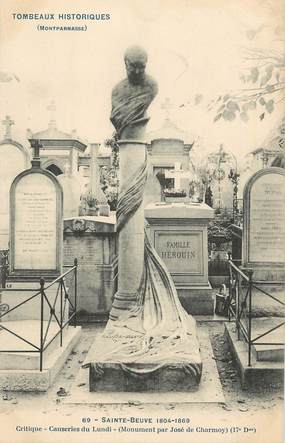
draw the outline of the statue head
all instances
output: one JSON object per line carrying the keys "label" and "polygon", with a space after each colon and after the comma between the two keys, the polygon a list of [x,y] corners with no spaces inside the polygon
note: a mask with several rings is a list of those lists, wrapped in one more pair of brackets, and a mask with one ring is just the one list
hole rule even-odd
{"label": "statue head", "polygon": [[129,78],[130,83],[135,84],[141,84],[144,79],[145,75],[145,69],[147,61],[147,53],[142,47],[138,46],[131,46],[125,51],[124,58],[127,74],[128,80]]}

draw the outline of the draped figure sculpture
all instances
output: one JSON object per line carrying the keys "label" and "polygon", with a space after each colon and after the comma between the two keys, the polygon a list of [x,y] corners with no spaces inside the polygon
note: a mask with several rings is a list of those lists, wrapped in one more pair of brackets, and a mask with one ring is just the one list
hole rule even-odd
{"label": "draped figure sculpture", "polygon": [[157,82],[151,77],[145,73],[147,58],[147,53],[143,48],[136,46],[132,46],[126,50],[124,58],[127,75],[127,78],[118,83],[112,91],[112,109],[110,119],[116,130],[118,140],[132,138],[132,136],[138,136],[138,128],[146,125],[149,119],[146,115],[147,109],[157,94],[158,90]]}
{"label": "draped figure sculpture", "polygon": [[147,160],[146,145],[142,140],[146,125],[149,119],[145,113],[159,90],[156,81],[145,73],[147,55],[144,49],[136,46],[126,50],[124,59],[127,73],[127,78],[117,84],[112,91],[112,109],[110,118],[116,130],[116,142],[119,150],[120,172],[120,190],[117,211],[118,255],[118,290],[114,297],[108,321],[103,335],[106,340],[103,353],[89,364],[98,379],[103,376],[105,364],[111,362],[120,366],[121,370],[135,377],[154,376],[160,371],[177,369],[197,385],[200,381],[202,366],[196,334],[195,319],[187,314],[180,303],[174,283],[165,265],[148,239],[144,229],[143,193],[147,177]]}

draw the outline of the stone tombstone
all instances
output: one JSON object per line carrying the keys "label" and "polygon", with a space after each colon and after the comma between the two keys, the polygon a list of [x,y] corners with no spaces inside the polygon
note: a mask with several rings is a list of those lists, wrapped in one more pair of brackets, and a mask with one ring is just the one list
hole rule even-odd
{"label": "stone tombstone", "polygon": [[203,315],[213,313],[212,288],[209,282],[208,271],[208,224],[214,215],[214,210],[205,204],[179,203],[175,203],[157,204],[149,204],[145,209],[145,217],[148,223],[148,229],[151,241],[156,250],[168,269],[171,275],[181,301],[186,310],[192,314]]}
{"label": "stone tombstone", "polygon": [[243,265],[254,269],[254,279],[262,281],[282,281],[285,277],[285,170],[277,167],[269,167],[261,170],[257,172],[250,178],[245,187],[244,192],[244,218],[243,241]]}
{"label": "stone tombstone", "polygon": [[33,167],[19,174],[13,181],[10,192],[10,237],[11,241],[10,254],[10,272],[9,279],[14,278],[54,278],[61,274],[62,256],[62,237],[63,233],[62,218],[62,210],[63,200],[62,189],[55,176],[51,173],[42,169],[38,166]]}
{"label": "stone tombstone", "polygon": [[0,199],[1,203],[0,208],[0,250],[4,250],[9,248],[9,192],[11,184],[14,179],[18,174],[26,169],[27,165],[28,154],[20,144],[11,140],[6,140],[0,143]]}
{"label": "stone tombstone", "polygon": [[181,168],[181,164],[179,162],[175,162],[174,168],[174,172],[173,170],[167,171],[166,169],[165,173],[165,177],[168,178],[173,178],[174,180],[174,189],[177,190],[183,190],[188,191],[189,185],[189,181],[192,176],[191,172],[182,170]]}
{"label": "stone tombstone", "polygon": [[[73,267],[74,257],[78,257],[78,297],[77,302],[78,318],[88,321],[107,317],[112,303],[112,299],[116,289],[117,260],[116,231],[116,220],[115,213],[111,213],[111,217],[87,216],[65,219],[64,226],[63,259],[64,265]],[[72,288],[72,283],[67,285]]]}
{"label": "stone tombstone", "polygon": [[58,181],[62,187],[63,193],[63,217],[68,218],[75,217],[79,215],[80,198],[81,194],[80,183],[76,176],[73,174],[71,174],[68,166],[66,166],[64,174],[62,174],[57,177]]}

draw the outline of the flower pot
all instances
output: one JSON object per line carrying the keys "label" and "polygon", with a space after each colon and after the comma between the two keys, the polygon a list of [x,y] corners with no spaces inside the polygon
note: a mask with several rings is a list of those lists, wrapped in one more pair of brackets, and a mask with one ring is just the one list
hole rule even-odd
{"label": "flower pot", "polygon": [[95,208],[88,208],[88,210],[87,214],[90,216],[98,216],[99,214],[99,208],[97,207]]}

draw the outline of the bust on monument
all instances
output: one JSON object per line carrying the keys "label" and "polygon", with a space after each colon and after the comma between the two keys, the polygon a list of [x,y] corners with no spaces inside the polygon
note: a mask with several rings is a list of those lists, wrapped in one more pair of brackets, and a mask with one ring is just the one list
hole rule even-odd
{"label": "bust on monument", "polygon": [[131,46],[126,51],[124,55],[125,67],[126,65],[127,78],[118,83],[112,90],[112,109],[110,119],[116,130],[118,139],[138,139],[142,136],[147,123],[149,119],[146,114],[147,109],[157,94],[158,90],[157,82],[150,76],[145,73],[147,58],[147,54],[145,50],[138,46]]}
{"label": "bust on monument", "polygon": [[158,91],[157,82],[144,73],[147,59],[145,50],[138,47],[130,47],[125,54],[127,78],[119,83],[112,91],[112,107],[111,120],[116,130],[118,141],[114,140],[119,150],[120,158],[119,166],[120,182],[120,190],[116,215],[117,219],[116,230],[118,237],[118,281],[117,290],[114,296],[108,322],[103,334],[92,346],[83,366],[90,368],[89,391],[115,390],[136,392],[141,391],[193,390],[197,388],[201,377],[202,365],[195,327],[195,320],[186,313],[180,303],[173,280],[165,265],[145,234],[144,229],[145,224],[143,202],[144,190],[147,177],[147,166],[146,143],[142,139],[148,119],[146,113],[148,108]]}

